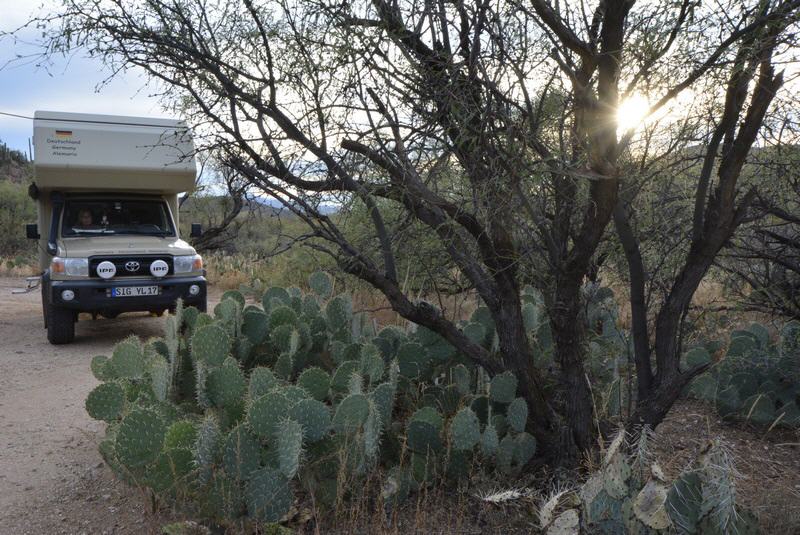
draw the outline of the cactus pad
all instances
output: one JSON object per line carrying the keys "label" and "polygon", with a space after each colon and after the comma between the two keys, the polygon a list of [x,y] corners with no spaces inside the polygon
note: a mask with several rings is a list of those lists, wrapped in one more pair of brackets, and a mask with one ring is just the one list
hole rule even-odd
{"label": "cactus pad", "polygon": [[216,472],[210,481],[205,502],[212,518],[223,519],[236,519],[241,515],[244,508],[244,499],[240,483],[220,472]]}
{"label": "cactus pad", "polygon": [[270,334],[270,340],[278,350],[285,353],[294,354],[300,346],[300,333],[294,324],[287,323],[275,327]]}
{"label": "cactus pad", "polygon": [[286,305],[290,304],[291,297],[286,289],[279,287],[271,287],[262,295],[262,303],[264,311],[269,311],[272,307],[272,302],[279,302]]}
{"label": "cactus pad", "polygon": [[332,292],[332,285],[331,278],[327,273],[321,272],[314,272],[309,278],[308,282],[310,287],[314,293],[323,299],[328,299]]}
{"label": "cactus pad", "polygon": [[499,442],[499,436],[497,430],[494,425],[490,424],[485,427],[483,434],[481,434],[479,443],[482,454],[487,457],[491,458],[498,454]]}
{"label": "cactus pad", "polygon": [[694,379],[690,387],[690,393],[699,399],[707,401],[712,401],[716,398],[717,382],[712,376],[705,374]]}
{"label": "cactus pad", "polygon": [[221,433],[217,419],[213,415],[205,416],[198,429],[195,445],[195,459],[199,469],[200,482],[205,482],[210,481],[213,473],[212,471],[217,459],[219,453],[221,440]]}
{"label": "cactus pad", "polygon": [[450,368],[450,380],[458,389],[461,394],[464,395],[471,393],[472,389],[472,379],[471,374],[468,368],[462,364]]}
{"label": "cactus pad", "polygon": [[269,312],[269,324],[270,330],[274,330],[278,327],[284,325],[294,325],[297,321],[297,314],[293,309],[285,305],[280,305]]}
{"label": "cactus pad", "polygon": [[755,348],[756,344],[753,336],[736,336],[731,339],[727,352],[727,356],[732,357],[742,357],[747,355]]}
{"label": "cactus pad", "polygon": [[273,368],[276,375],[282,379],[289,380],[292,376],[295,365],[292,354],[287,352],[282,352],[279,356]]}
{"label": "cactus pad", "polygon": [[378,348],[371,344],[367,344],[361,349],[360,366],[361,374],[369,379],[370,383],[375,383],[381,380],[385,374],[385,364]]}
{"label": "cactus pad", "polygon": [[354,361],[345,361],[335,370],[331,383],[331,389],[336,392],[347,392],[350,384],[351,376],[359,371],[359,363]]}
{"label": "cactus pad", "polygon": [[499,443],[497,453],[497,462],[502,471],[508,472],[510,471],[514,460],[515,448],[515,441],[511,435],[506,435]]}
{"label": "cactus pad", "polygon": [[670,525],[669,517],[666,506],[668,491],[667,487],[662,483],[656,480],[650,480],[640,492],[635,499],[633,505],[633,510],[636,516],[642,523],[651,528],[657,530],[662,530],[667,529]]}
{"label": "cactus pad", "polygon": [[298,402],[291,407],[289,411],[289,417],[297,422],[302,426],[304,439],[309,442],[317,442],[326,436],[331,426],[331,421],[330,410],[328,406],[317,400],[311,399],[305,399]]}
{"label": "cactus pad", "polygon": [[486,327],[480,323],[476,322],[469,322],[462,329],[465,336],[470,339],[473,343],[484,346],[488,337]]}
{"label": "cactus pad", "polygon": [[242,425],[239,425],[232,430],[225,439],[223,447],[222,461],[226,474],[237,480],[247,480],[251,474],[260,468],[261,448],[260,444],[257,438]]}
{"label": "cactus pad", "polygon": [[451,443],[454,449],[459,450],[470,450],[478,443],[481,437],[479,420],[473,411],[469,408],[465,407],[458,412],[453,418],[450,425]]}
{"label": "cactus pad", "polygon": [[697,472],[690,471],[683,474],[675,480],[668,492],[665,508],[672,524],[681,533],[695,533],[700,519],[700,510],[702,502],[702,489],[700,477]]}
{"label": "cactus pad", "polygon": [[417,420],[426,422],[435,427],[437,431],[442,429],[443,423],[443,419],[440,413],[434,408],[430,406],[426,406],[415,411],[411,417],[411,420]]}
{"label": "cactus pad", "polygon": [[247,420],[251,428],[259,437],[264,438],[274,437],[276,433],[280,430],[279,425],[280,421],[285,418],[288,413],[291,404],[288,398],[279,392],[274,391],[266,394],[253,401],[248,409]]}
{"label": "cactus pad", "polygon": [[222,364],[231,351],[232,342],[229,336],[222,327],[213,324],[201,327],[196,329],[191,339],[191,352],[194,359],[212,366],[218,366]]}
{"label": "cactus pad", "polygon": [[382,383],[369,393],[370,400],[374,403],[378,411],[381,421],[386,425],[390,422],[393,410],[395,390],[391,383]]}
{"label": "cactus pad", "polygon": [[222,294],[221,301],[225,301],[227,299],[231,299],[235,301],[238,305],[239,309],[243,309],[245,305],[245,297],[240,291],[236,290],[227,290]]}
{"label": "cactus pad", "polygon": [[168,362],[163,356],[156,354],[151,357],[147,366],[147,372],[150,378],[151,387],[156,400],[163,402],[167,400],[171,390],[172,376]]}
{"label": "cactus pad", "polygon": [[509,372],[504,372],[493,377],[490,384],[489,390],[490,398],[493,402],[502,403],[510,403],[515,399],[517,387],[517,380],[513,373]]}
{"label": "cactus pad", "polygon": [[148,409],[134,409],[122,421],[116,435],[115,451],[118,458],[128,469],[144,465],[156,459],[161,451],[167,427],[157,413]]}
{"label": "cactus pad", "polygon": [[190,450],[183,448],[167,450],[161,453],[153,464],[149,469],[145,478],[145,482],[149,486],[157,493],[162,493],[174,490],[181,480],[191,472],[193,468],[193,456]]}
{"label": "cactus pad", "polygon": [[369,414],[369,406],[368,399],[362,394],[352,394],[342,400],[336,409],[332,424],[337,431],[343,433],[350,433],[358,430],[366,421]]}
{"label": "cactus pad", "polygon": [[210,371],[206,380],[206,391],[212,405],[218,407],[229,407],[234,405],[242,399],[245,391],[245,380],[243,375],[238,366],[221,366]]}
{"label": "cactus pad", "polygon": [[690,369],[702,365],[711,363],[711,356],[705,348],[701,347],[696,347],[687,352],[685,359],[686,366]]}
{"label": "cactus pad", "polygon": [[303,371],[298,378],[297,383],[300,387],[304,388],[314,399],[322,401],[327,398],[330,387],[331,379],[329,374],[325,371],[318,367],[310,367]]}
{"label": "cactus pad", "polygon": [[287,479],[278,470],[262,469],[254,473],[246,485],[245,498],[248,513],[252,518],[267,522],[278,522],[288,513],[293,501],[293,496]]}
{"label": "cactus pad", "polygon": [[506,420],[508,424],[515,432],[520,433],[524,431],[527,422],[528,414],[528,407],[526,401],[522,398],[515,398],[508,407],[506,411]]}
{"label": "cactus pad", "polygon": [[189,329],[194,329],[199,315],[199,312],[197,308],[193,306],[184,308],[181,316],[181,320],[177,327],[179,329],[185,327]]}
{"label": "cactus pad", "polygon": [[299,469],[300,457],[302,453],[302,446],[303,430],[301,424],[291,419],[283,420],[279,425],[279,430],[275,442],[278,458],[279,471],[288,479],[292,479]]}
{"label": "cactus pad", "polygon": [[397,350],[397,358],[400,374],[406,377],[412,378],[416,378],[427,374],[431,364],[431,360],[425,349],[418,343],[411,342],[400,345]]}
{"label": "cactus pad", "polygon": [[330,300],[327,304],[325,310],[325,315],[330,328],[333,332],[345,330],[348,326],[352,315],[352,304],[347,296],[339,295]]}
{"label": "cactus pad", "polygon": [[408,425],[407,430],[407,445],[414,452],[425,455],[429,452],[435,452],[440,450],[442,446],[439,430],[430,423],[423,420],[416,420],[412,419]]}
{"label": "cactus pad", "polygon": [[133,379],[140,378],[144,375],[145,369],[145,365],[143,353],[141,345],[137,339],[133,338],[129,338],[115,345],[112,356],[108,364],[110,368],[108,371],[116,377]]}
{"label": "cactus pad", "polygon": [[105,356],[100,355],[92,358],[90,366],[93,376],[99,381],[108,381],[113,380],[115,376],[109,364],[109,359]]}
{"label": "cactus pad", "polygon": [[537,448],[537,443],[535,437],[526,432],[522,432],[514,437],[514,446],[513,461],[516,466],[521,467],[525,466],[534,456]]}
{"label": "cactus pad", "polygon": [[321,309],[319,302],[314,295],[306,295],[303,299],[302,309],[302,313],[306,318],[315,317],[319,317]]}
{"label": "cactus pad", "polygon": [[274,388],[279,382],[270,368],[263,367],[257,367],[252,370],[250,374],[248,390],[250,399],[255,399],[265,394]]}
{"label": "cactus pad", "polygon": [[268,317],[263,311],[257,310],[247,310],[243,315],[242,328],[242,332],[253,345],[259,345],[266,339],[268,332]]}
{"label": "cactus pad", "polygon": [[742,405],[743,416],[746,416],[748,420],[760,425],[770,425],[776,418],[775,403],[771,396],[767,394],[755,394],[744,401]]}
{"label": "cactus pad", "polygon": [[109,422],[116,420],[121,414],[125,404],[125,395],[121,386],[116,383],[110,382],[101,384],[91,391],[86,400],[85,406],[88,413],[92,418]]}

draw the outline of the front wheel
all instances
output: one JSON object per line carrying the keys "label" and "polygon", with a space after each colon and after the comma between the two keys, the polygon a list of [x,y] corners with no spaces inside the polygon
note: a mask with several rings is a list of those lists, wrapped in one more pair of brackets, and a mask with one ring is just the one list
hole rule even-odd
{"label": "front wheel", "polygon": [[75,335],[75,312],[71,310],[57,307],[49,303],[46,307],[46,317],[47,337],[49,342],[54,345],[71,343],[74,339]]}

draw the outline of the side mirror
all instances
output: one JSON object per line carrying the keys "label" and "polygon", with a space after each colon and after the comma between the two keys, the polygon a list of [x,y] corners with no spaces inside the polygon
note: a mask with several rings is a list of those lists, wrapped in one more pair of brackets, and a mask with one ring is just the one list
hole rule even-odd
{"label": "side mirror", "polygon": [[27,239],[39,239],[40,237],[38,230],[38,224],[25,224],[26,234]]}
{"label": "side mirror", "polygon": [[192,223],[191,226],[190,237],[194,238],[198,238],[202,236],[202,225],[198,223]]}

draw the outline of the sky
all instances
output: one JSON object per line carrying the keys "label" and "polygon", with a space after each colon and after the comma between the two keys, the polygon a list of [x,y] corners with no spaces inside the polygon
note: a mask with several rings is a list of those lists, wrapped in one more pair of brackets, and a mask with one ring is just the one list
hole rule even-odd
{"label": "sky", "polygon": [[[22,34],[25,42],[15,43],[7,37],[2,37],[2,33],[12,31],[25,23],[31,15],[40,12],[36,7],[41,2],[26,0],[0,0],[0,107],[0,112],[32,117],[35,110],[43,110],[139,116],[161,117],[166,116],[156,98],[150,96],[145,79],[141,74],[133,72],[126,73],[98,90],[98,86],[107,78],[109,73],[100,61],[78,56],[70,58],[59,58],[46,69],[29,60],[7,63],[19,54],[25,56],[35,53],[38,48],[32,44],[38,34],[34,31],[27,31]],[[0,140],[11,148],[28,152],[28,140],[32,135],[32,120],[10,117],[0,114]]]}

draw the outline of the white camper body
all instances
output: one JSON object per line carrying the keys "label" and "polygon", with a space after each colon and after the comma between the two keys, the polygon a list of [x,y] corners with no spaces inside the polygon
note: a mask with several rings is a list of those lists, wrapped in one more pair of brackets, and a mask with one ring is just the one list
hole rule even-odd
{"label": "white camper body", "polygon": [[177,298],[205,309],[206,287],[201,260],[193,248],[178,236],[178,194],[193,189],[197,177],[191,133],[182,121],[173,120],[43,111],[34,114],[34,160],[35,182],[30,191],[38,205],[38,226],[27,233],[39,239],[43,302],[48,338],[54,343],[70,342],[74,336],[74,324],[80,311],[112,317],[123,311],[146,310],[158,312],[174,306]]}

